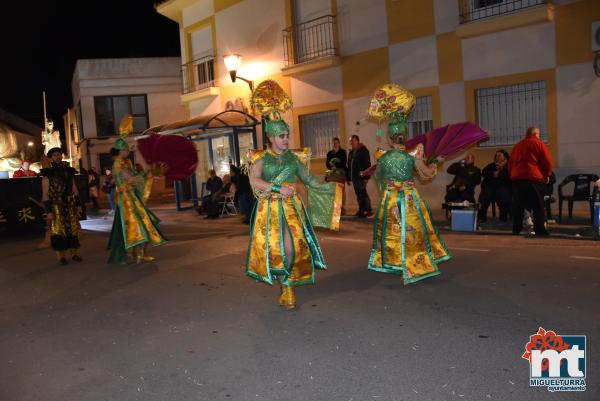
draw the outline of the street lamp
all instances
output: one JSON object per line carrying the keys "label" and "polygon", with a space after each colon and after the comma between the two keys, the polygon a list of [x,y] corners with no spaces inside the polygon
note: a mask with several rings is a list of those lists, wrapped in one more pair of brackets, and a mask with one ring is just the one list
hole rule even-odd
{"label": "street lamp", "polygon": [[27,143],[28,148],[29,147],[33,147],[34,146],[34,142],[30,141]]}
{"label": "street lamp", "polygon": [[236,82],[236,78],[245,81],[249,86],[251,91],[253,91],[253,81],[249,80],[237,75],[237,71],[241,64],[241,55],[231,54],[224,57],[224,62],[227,69],[229,71],[232,82]]}

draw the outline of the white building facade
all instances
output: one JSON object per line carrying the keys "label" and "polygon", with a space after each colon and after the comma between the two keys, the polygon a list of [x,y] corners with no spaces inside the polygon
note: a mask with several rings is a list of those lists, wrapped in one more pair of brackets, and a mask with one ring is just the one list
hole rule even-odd
{"label": "white building facade", "polygon": [[[497,149],[508,150],[523,137],[527,126],[539,126],[553,157],[558,180],[569,174],[582,172],[599,174],[600,170],[600,80],[593,72],[592,23],[600,20],[600,1],[591,0],[284,0],[168,0],[156,5],[157,12],[179,23],[181,40],[183,91],[179,96],[187,118],[216,113],[225,109],[228,102],[241,99],[247,103],[250,92],[246,82],[232,83],[223,61],[225,55],[240,54],[243,62],[236,75],[258,82],[273,78],[291,95],[295,109],[286,117],[292,128],[292,147],[312,147],[314,173],[321,174],[325,169],[324,157],[333,137],[339,137],[345,145],[352,134],[357,134],[371,151],[386,145],[376,139],[377,125],[365,118],[369,99],[376,88],[388,82],[395,82],[413,91],[418,98],[417,106],[409,118],[411,136],[450,123],[468,120],[476,122],[491,133],[491,140],[473,149],[478,167],[482,167],[491,162]],[[434,208],[441,206],[445,186],[451,178],[442,172],[433,183],[423,184],[421,189]],[[375,200],[378,194],[372,182],[369,189]],[[347,201],[352,203],[355,197],[347,195]]]}
{"label": "white building facade", "polygon": [[[110,150],[119,135],[119,125],[125,114],[132,113],[134,120],[134,134],[142,132],[149,127],[184,118],[184,109],[180,100],[182,85],[180,59],[175,57],[158,57],[152,58],[100,59],[81,60],[77,61],[72,80],[72,88],[74,113],[69,113],[69,134],[73,136],[72,157],[80,160],[79,165],[84,168],[96,167],[99,171],[112,165]],[[135,161],[143,164],[142,158],[134,155]],[[132,145],[135,153],[135,139],[128,138]]]}

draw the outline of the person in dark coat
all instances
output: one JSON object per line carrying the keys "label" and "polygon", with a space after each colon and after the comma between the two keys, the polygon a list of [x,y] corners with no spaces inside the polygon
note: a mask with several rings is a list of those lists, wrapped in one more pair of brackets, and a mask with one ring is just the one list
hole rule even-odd
{"label": "person in dark coat", "polygon": [[[344,184],[346,180],[347,154],[345,149],[340,147],[340,138],[336,137],[332,139],[333,145],[333,149],[328,152],[327,155],[326,164],[327,170],[325,174],[325,181],[330,182],[332,181]],[[341,215],[345,215],[345,185],[343,186]]]}
{"label": "person in dark coat", "polygon": [[209,205],[212,200],[214,194],[216,194],[223,186],[223,182],[221,178],[217,176],[215,171],[216,170],[212,169],[208,171],[209,177],[206,182],[205,188],[208,193],[201,199],[201,205],[197,209],[198,214],[201,214],[207,210],[207,205]]}
{"label": "person in dark coat", "polygon": [[232,183],[229,173],[223,176],[222,185],[219,190],[214,193],[203,203],[203,207],[207,214],[206,219],[214,219],[218,218],[220,214],[219,205],[224,199],[226,196],[235,195],[236,189],[235,184]]}
{"label": "person in dark coat", "polygon": [[480,222],[486,222],[489,205],[493,202],[497,204],[499,208],[499,217],[501,222],[507,222],[511,204],[511,181],[507,166],[509,158],[509,154],[503,149],[496,151],[494,161],[486,166],[482,171],[483,180],[481,186],[481,190],[479,198],[480,207],[479,216]]}
{"label": "person in dark coat", "polygon": [[115,208],[114,201],[114,194],[116,189],[116,185],[111,170],[107,168],[105,171],[105,179],[101,190],[105,193],[110,207],[109,214],[113,213]]}
{"label": "person in dark coat", "polygon": [[367,190],[368,177],[363,177],[363,172],[371,166],[370,156],[369,151],[365,145],[361,143],[358,135],[352,135],[351,140],[352,149],[348,156],[346,175],[348,185],[352,184],[354,188],[359,208],[356,216],[363,218],[373,215],[370,199]]}
{"label": "person in dark coat", "polygon": [[98,200],[98,195],[100,183],[99,176],[95,168],[96,167],[91,167],[88,171],[88,178],[89,196],[92,203],[92,210],[98,211],[99,207]]}
{"label": "person in dark coat", "polygon": [[75,179],[76,170],[71,167],[67,163],[62,161],[62,150],[58,148],[53,148],[48,151],[46,156],[51,162],[51,167],[42,169],[42,199],[47,215],[48,224],[50,233],[51,247],[55,251],[60,264],[68,265],[66,251],[70,251],[72,260],[81,263],[82,259],[78,254],[80,225],[79,220],[81,205]]}
{"label": "person in dark coat", "polygon": [[240,211],[244,216],[243,224],[249,224],[250,219],[255,200],[255,198],[250,184],[248,175],[242,172],[239,167],[230,164],[230,174],[232,183],[234,184],[236,189],[234,201],[239,207]]}
{"label": "person in dark coat", "polygon": [[475,204],[474,192],[476,187],[481,181],[481,171],[474,163],[474,157],[472,154],[468,154],[466,158],[449,166],[447,172],[455,176],[447,191],[445,198],[445,202],[460,202],[467,201]]}
{"label": "person in dark coat", "polygon": [[218,176],[216,174],[215,170],[211,169],[210,171],[209,169],[209,177],[206,184],[206,189],[211,193],[209,194],[214,194],[220,190],[223,185],[223,180]]}
{"label": "person in dark coat", "polygon": [[326,165],[327,169],[334,171],[341,176],[345,178],[345,174],[347,162],[347,154],[345,149],[341,148],[339,138],[335,137],[333,140],[333,149],[327,152]]}

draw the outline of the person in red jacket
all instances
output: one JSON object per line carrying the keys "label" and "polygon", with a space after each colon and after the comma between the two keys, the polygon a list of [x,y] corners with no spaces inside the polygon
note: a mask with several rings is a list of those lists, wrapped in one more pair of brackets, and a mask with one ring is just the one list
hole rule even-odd
{"label": "person in red jacket", "polygon": [[551,156],[546,146],[540,138],[540,129],[535,127],[530,127],[527,131],[526,137],[515,145],[509,158],[508,169],[513,185],[512,211],[513,225],[512,234],[519,235],[523,227],[523,217],[525,208],[532,210],[535,236],[548,236],[549,234],[545,227],[544,208],[544,200],[545,188],[551,174],[552,168]]}
{"label": "person in red jacket", "polygon": [[33,177],[37,177],[37,173],[29,169],[31,163],[28,161],[23,161],[21,166],[19,170],[18,170],[13,173],[13,178]]}

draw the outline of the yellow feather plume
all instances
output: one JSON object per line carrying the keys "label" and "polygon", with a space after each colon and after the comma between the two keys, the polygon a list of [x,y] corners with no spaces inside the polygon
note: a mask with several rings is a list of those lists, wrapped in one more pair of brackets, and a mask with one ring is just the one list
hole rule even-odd
{"label": "yellow feather plume", "polygon": [[133,116],[130,114],[126,114],[121,121],[119,127],[119,134],[123,137],[130,135],[133,131],[134,129],[133,125],[134,123]]}

